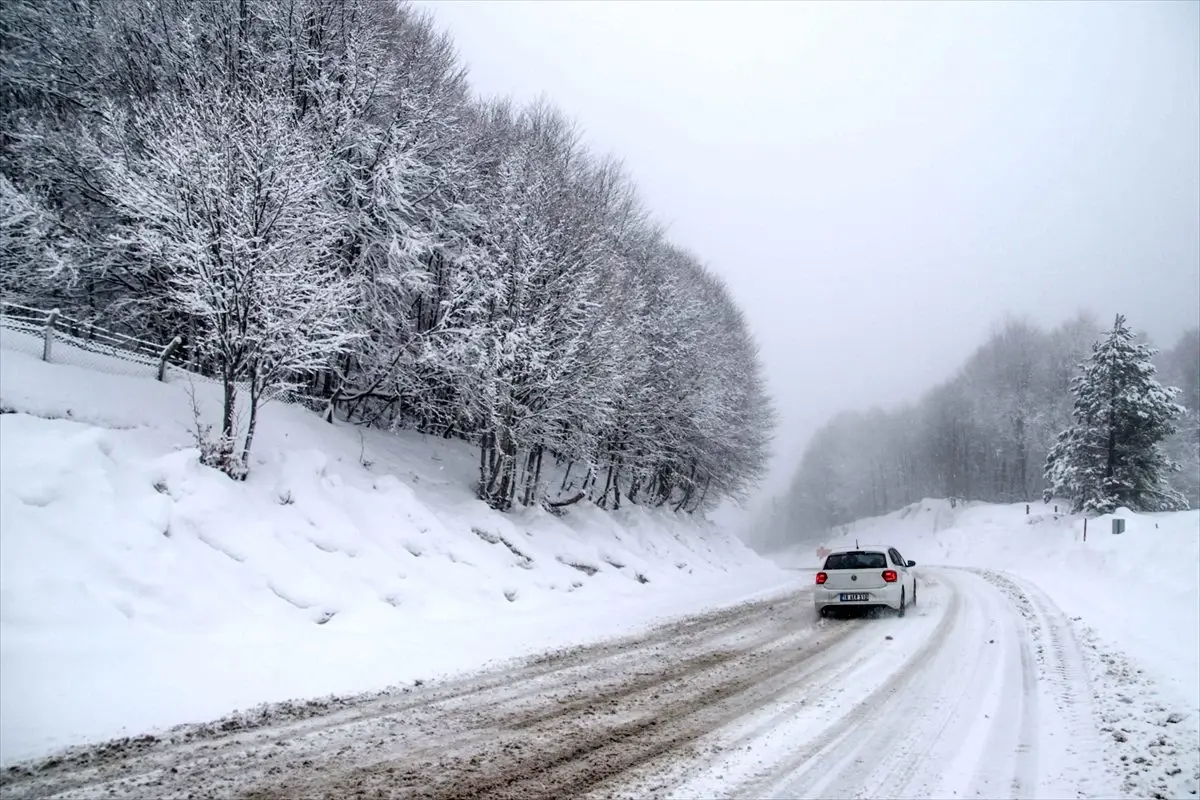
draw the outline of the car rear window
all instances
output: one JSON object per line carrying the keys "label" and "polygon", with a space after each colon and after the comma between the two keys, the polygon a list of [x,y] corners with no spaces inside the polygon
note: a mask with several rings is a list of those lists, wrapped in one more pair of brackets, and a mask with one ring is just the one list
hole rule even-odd
{"label": "car rear window", "polygon": [[829,555],[825,563],[824,569],[829,570],[854,569],[883,569],[887,566],[885,554],[877,552],[856,552],[837,553]]}

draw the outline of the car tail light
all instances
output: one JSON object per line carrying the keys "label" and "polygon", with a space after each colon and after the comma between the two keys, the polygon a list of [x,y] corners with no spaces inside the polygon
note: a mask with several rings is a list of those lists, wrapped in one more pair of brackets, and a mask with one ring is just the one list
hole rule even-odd
{"label": "car tail light", "polygon": [[882,576],[884,581],[889,583],[897,581],[898,577],[896,571],[890,569],[883,571]]}
{"label": "car tail light", "polygon": [[816,574],[816,582],[818,585],[825,584],[828,578],[827,573],[822,571]]}

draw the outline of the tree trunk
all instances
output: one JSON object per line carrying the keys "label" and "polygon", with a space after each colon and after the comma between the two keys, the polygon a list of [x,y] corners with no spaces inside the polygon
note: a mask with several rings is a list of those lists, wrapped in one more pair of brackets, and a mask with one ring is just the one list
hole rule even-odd
{"label": "tree trunk", "polygon": [[691,498],[694,492],[696,467],[695,461],[693,460],[690,469],[686,485],[684,489],[684,496],[674,508],[674,512],[677,513],[682,509]]}
{"label": "tree trunk", "polygon": [[1028,473],[1028,450],[1026,440],[1024,419],[1018,415],[1015,424],[1015,433],[1017,449],[1017,479],[1019,483],[1021,496],[1017,499],[1028,501],[1031,493],[1029,488]]}
{"label": "tree trunk", "polygon": [[250,405],[248,419],[248,425],[241,456],[241,466],[242,470],[240,478],[244,480],[249,466],[249,458],[256,429],[257,415],[261,397],[262,388],[259,384],[256,370],[252,370],[250,378]]}
{"label": "tree trunk", "polygon": [[888,497],[887,476],[882,463],[879,466],[879,471],[882,496],[882,509],[884,513],[890,510],[888,502]]}
{"label": "tree trunk", "polygon": [[594,466],[590,465],[581,486],[581,490],[588,494],[589,499],[593,499],[591,496],[591,489],[594,484],[595,470]]}
{"label": "tree trunk", "polygon": [[481,435],[480,446],[479,481],[477,494],[480,499],[485,499],[485,488],[488,483],[489,452],[491,447],[492,437],[492,433],[489,430]]}
{"label": "tree trunk", "polygon": [[620,509],[621,494],[620,493],[619,482],[622,460],[618,457],[615,466],[610,468],[610,472],[613,496],[613,510],[615,511]]}
{"label": "tree trunk", "polygon": [[504,505],[502,509],[506,511],[511,509],[515,506],[518,484],[518,462],[517,455],[515,452],[506,459],[509,466],[509,472],[507,488],[507,492],[503,495],[504,501]]}
{"label": "tree trunk", "polygon": [[691,513],[702,508],[708,492],[711,482],[711,475],[706,478],[705,484],[700,497],[694,507],[688,512]]}
{"label": "tree trunk", "polygon": [[532,503],[536,488],[537,477],[536,477],[540,446],[530,449],[527,459],[525,471],[525,485],[522,502],[523,505],[528,506]]}
{"label": "tree trunk", "polygon": [[1107,452],[1105,476],[1106,480],[1114,477],[1116,462],[1116,423],[1115,400],[1116,390],[1115,377],[1110,377],[1110,387],[1108,407],[1108,423]]}
{"label": "tree trunk", "polygon": [[544,453],[545,448],[539,445],[537,449],[537,457],[534,478],[534,483],[535,487],[540,487]]}
{"label": "tree trunk", "polygon": [[235,446],[236,404],[236,384],[230,370],[227,366],[223,371],[223,392],[222,433],[219,445],[219,461],[223,471],[229,473],[229,465],[232,460]]}
{"label": "tree trunk", "polygon": [[517,486],[516,463],[517,447],[508,428],[504,427],[498,433],[492,432],[492,439],[490,471],[486,484],[481,494],[481,498],[496,510],[505,511],[511,508],[515,499]]}
{"label": "tree trunk", "polygon": [[613,465],[610,464],[607,470],[605,487],[597,504],[602,508],[608,508],[608,498],[613,480]]}
{"label": "tree trunk", "polygon": [[233,376],[226,370],[223,376],[223,401],[222,424],[222,438],[232,441],[234,434],[236,395],[236,386]]}
{"label": "tree trunk", "polygon": [[691,498],[693,491],[693,487],[689,484],[684,490],[684,494],[682,498],[673,508],[674,513],[678,513]]}
{"label": "tree trunk", "polygon": [[552,508],[560,508],[574,504],[585,498],[586,492],[580,491],[569,499],[561,501],[547,502],[547,505]]}

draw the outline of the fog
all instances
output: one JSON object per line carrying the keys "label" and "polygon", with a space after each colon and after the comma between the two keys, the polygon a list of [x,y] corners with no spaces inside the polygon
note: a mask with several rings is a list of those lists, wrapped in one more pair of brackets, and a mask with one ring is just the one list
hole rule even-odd
{"label": "fog", "polygon": [[448,2],[422,4],[452,33],[478,92],[529,101],[543,94],[585,127],[591,147],[621,156],[657,217],[669,224],[672,240],[693,251],[728,282],[755,332],[781,420],[769,492],[781,489],[812,430],[838,409],[908,401],[950,374],[1007,314],[1050,327],[1087,308],[1103,321],[1119,310],[1162,346],[1197,321],[1200,289],[1200,3],[889,3]]}

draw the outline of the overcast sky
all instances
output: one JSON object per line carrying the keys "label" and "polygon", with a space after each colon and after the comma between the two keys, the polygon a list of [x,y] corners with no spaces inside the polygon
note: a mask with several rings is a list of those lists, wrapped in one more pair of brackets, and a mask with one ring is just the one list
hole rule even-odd
{"label": "overcast sky", "polygon": [[639,2],[523,2],[420,2],[452,33],[478,93],[530,100],[544,94],[583,126],[594,149],[622,157],[649,205],[670,228],[671,236],[725,278],[755,332],[782,421],[770,491],[787,479],[812,429],[839,409],[909,401],[948,376],[1008,313],[1049,327],[1086,308],[1105,319],[1118,310],[1166,346],[1200,315],[1200,8],[1196,2],[995,3]]}

